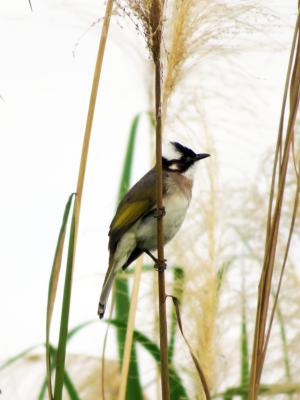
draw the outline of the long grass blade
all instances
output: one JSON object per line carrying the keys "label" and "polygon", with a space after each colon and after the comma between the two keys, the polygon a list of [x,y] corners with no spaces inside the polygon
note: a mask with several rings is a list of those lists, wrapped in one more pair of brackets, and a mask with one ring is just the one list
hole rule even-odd
{"label": "long grass blade", "polygon": [[176,315],[179,328],[182,336],[188,348],[193,361],[199,376],[205,395],[206,400],[210,400],[211,398],[206,378],[198,359],[195,355],[191,346],[184,333],[181,318],[179,307],[178,299],[176,297],[167,295],[169,296],[167,297],[171,297],[176,311]]}
{"label": "long grass blade", "polygon": [[73,213],[70,231],[68,253],[64,287],[62,310],[61,313],[60,329],[58,346],[56,362],[56,372],[55,379],[54,396],[55,400],[61,400],[62,396],[63,385],[65,370],[65,360],[66,348],[68,332],[68,326],[70,306],[72,283],[73,268],[74,250],[75,224],[75,209]]}
{"label": "long grass blade", "polygon": [[[80,398],[72,381],[67,371],[65,369],[64,380],[64,385],[69,395],[70,399],[71,400],[80,400]],[[54,369],[57,355],[57,349],[50,345],[50,351],[52,362],[53,360],[51,367],[51,373]],[[47,387],[47,378],[46,378],[43,383],[39,392],[38,399],[39,400],[44,400]]]}
{"label": "long grass blade", "polygon": [[[76,196],[70,234],[67,268],[65,282],[60,331],[58,350],[57,354],[55,390],[54,391],[55,400],[61,400],[63,384],[67,334],[68,330],[68,322],[72,284],[71,280],[72,278],[75,255],[78,233],[79,222],[81,203],[86,166],[92,127],[96,101],[100,77],[103,61],[104,53],[113,5],[113,0],[108,0],[100,39],[92,87],[84,136],[77,185]],[[50,399],[52,395],[50,386]]]}
{"label": "long grass blade", "polygon": [[37,344],[39,345],[35,345],[28,348],[14,356],[9,358],[0,365],[0,371],[8,367],[12,364],[18,361],[26,356],[33,350],[39,347],[41,345]]}
{"label": "long grass blade", "polygon": [[75,194],[71,194],[69,198],[65,207],[62,223],[60,230],[56,248],[53,263],[49,282],[48,295],[47,309],[46,326],[46,367],[47,373],[48,391],[48,395],[51,400],[53,397],[52,393],[51,372],[50,343],[50,333],[51,323],[54,305],[56,296],[58,281],[60,273],[62,257],[64,245],[66,229],[73,197]]}
{"label": "long grass blade", "polygon": [[[70,339],[71,339],[79,332],[84,328],[96,322],[95,320],[91,320],[80,324],[76,326],[68,332],[67,339],[68,343]],[[57,349],[56,349],[50,344],[48,344],[49,350],[49,354],[51,354],[51,358],[52,362],[50,366],[50,376],[56,365],[56,359]],[[45,379],[40,390],[38,399],[43,400],[44,398],[48,380],[48,374],[47,374]],[[69,387],[71,392],[73,391],[71,387],[72,386],[67,384],[66,381],[66,373],[65,371],[64,384],[68,390],[68,385]],[[69,381],[67,376],[67,381],[70,382],[70,378]],[[35,345],[33,348],[36,347]],[[46,342],[45,345],[46,347]]]}
{"label": "long grass blade", "polygon": [[[266,397],[274,398],[275,395],[276,397],[281,394],[280,398],[285,395],[297,395],[297,399],[299,397],[300,389],[300,383],[289,383],[287,384],[260,384],[258,391],[258,395]],[[219,393],[214,394],[213,397],[214,398],[232,399],[246,395],[248,392],[248,388],[242,387],[229,387],[226,391]]]}
{"label": "long grass blade", "polygon": [[[171,364],[169,365],[170,379],[170,400],[176,400],[180,399],[184,400],[189,398],[183,385],[182,381],[180,377],[177,373],[173,365]],[[133,337],[134,342],[140,344],[152,357],[155,360],[159,367],[161,366],[161,361],[160,350],[158,346],[145,335],[141,331],[134,330]],[[106,322],[116,327],[117,328],[126,329],[126,325],[122,321],[116,320],[106,320]]]}

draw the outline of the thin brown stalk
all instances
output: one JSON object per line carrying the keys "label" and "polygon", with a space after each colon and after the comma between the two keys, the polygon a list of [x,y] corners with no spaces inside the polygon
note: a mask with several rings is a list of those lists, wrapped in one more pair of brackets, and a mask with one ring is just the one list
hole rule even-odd
{"label": "thin brown stalk", "polygon": [[[279,296],[280,291],[282,284],[283,276],[285,269],[289,251],[291,243],[292,236],[294,229],[298,208],[299,203],[300,185],[300,178],[297,174],[297,185],[293,210],[288,238],[284,256],[284,258],[280,273],[277,289],[275,295],[274,302],[271,314],[267,333],[264,347],[263,352],[263,357],[265,358],[268,343],[271,331],[273,321]],[[300,168],[300,165],[297,167]]]}
{"label": "thin brown stalk", "polygon": [[[158,264],[162,266],[164,263],[164,248],[163,211],[163,182],[162,159],[162,132],[161,109],[161,44],[162,28],[161,24],[163,12],[163,1],[157,0],[153,0],[151,12],[151,17],[153,48],[153,58],[155,65],[155,100],[156,122],[156,163],[157,183],[156,187],[157,205],[157,240]],[[168,345],[167,328],[166,307],[165,274],[163,269],[159,267],[158,274],[159,302],[160,338],[161,368],[161,378],[162,400],[170,400],[169,388],[168,359]]]}
{"label": "thin brown stalk", "polygon": [[106,8],[102,30],[100,40],[98,51],[93,80],[87,117],[84,138],[82,149],[79,172],[77,183],[77,189],[76,191],[77,195],[75,201],[75,227],[74,250],[75,252],[77,239],[82,195],[88,153],[91,134],[96,101],[98,90],[101,71],[102,69],[103,59],[107,38],[107,37],[114,0],[108,0]]}
{"label": "thin brown stalk", "polygon": [[77,185],[75,202],[74,207],[75,218],[74,235],[74,253],[73,260],[75,260],[76,247],[77,243],[79,222],[80,217],[81,201],[83,189],[86,167],[93,120],[99,84],[103,61],[104,54],[109,26],[112,13],[113,4],[114,0],[108,0],[105,13],[99,45],[94,74],[87,117],[84,137],[81,156]]}
{"label": "thin brown stalk", "polygon": [[275,185],[277,169],[278,164],[281,165],[282,161],[282,141],[284,124],[284,120],[287,101],[289,88],[289,83],[290,83],[293,65],[294,53],[297,41],[298,28],[298,21],[297,21],[294,33],[291,50],[286,79],[285,84],[283,99],[281,109],[281,113],[279,125],[278,136],[275,153],[275,157],[272,176],[271,189],[269,198],[268,219],[267,231],[266,238],[268,238],[270,233],[271,223],[272,209],[274,197]]}
{"label": "thin brown stalk", "polygon": [[[84,137],[77,183],[76,197],[74,206],[75,216],[74,250],[74,256],[73,260],[75,260],[75,255],[78,233],[82,194],[85,175],[91,133],[98,90],[104,54],[110,22],[114,0],[108,0],[105,13],[99,45],[94,74],[87,117]],[[103,386],[102,389],[104,391]]]}
{"label": "thin brown stalk", "polygon": [[[110,20],[112,12],[113,0],[109,0],[107,4],[106,10],[99,46],[92,87],[87,118],[83,144],[82,149],[81,158],[78,176],[76,195],[74,205],[74,212],[75,216],[74,221],[74,238],[73,253],[71,271],[71,280],[73,273],[77,239],[78,235],[78,228],[80,213],[81,200],[83,188],[85,172],[92,126],[96,100],[105,47]],[[47,342],[49,339],[50,326],[53,308],[56,295],[57,282],[60,268],[65,234],[65,232],[60,240],[57,252],[57,259],[54,268],[54,280],[53,289],[49,301],[49,306],[47,312]],[[52,398],[51,388],[49,355],[47,350],[47,361],[48,393],[49,400]],[[65,355],[63,355],[62,363],[64,366],[65,360]],[[55,399],[61,397],[61,394],[56,395],[54,394]]]}
{"label": "thin brown stalk", "polygon": [[[294,128],[299,102],[299,94],[300,78],[299,69],[300,65],[299,54],[299,45],[295,56],[295,50],[296,40],[299,39],[299,14],[298,14],[288,73],[288,78],[287,82],[290,82],[290,111],[284,148],[281,157],[282,139],[282,129],[286,102],[287,90],[285,90],[282,112],[280,122],[279,134],[276,151],[275,163],[273,173],[271,189],[271,195],[268,219],[269,217],[267,232],[264,262],[259,288],[257,311],[251,370],[249,396],[251,400],[257,399],[258,393],[259,385],[272,324],[272,317],[275,307],[272,312],[268,330],[266,335],[266,326],[268,315],[269,303],[278,237],[285,186],[290,150],[294,135]],[[272,218],[272,208],[276,170],[278,170],[278,191],[274,209],[274,214]],[[277,291],[278,297],[284,268],[291,238],[294,222],[292,221],[289,237],[286,249],[287,250]],[[294,60],[292,79],[290,81],[291,63]],[[283,161],[277,167],[278,158]]]}

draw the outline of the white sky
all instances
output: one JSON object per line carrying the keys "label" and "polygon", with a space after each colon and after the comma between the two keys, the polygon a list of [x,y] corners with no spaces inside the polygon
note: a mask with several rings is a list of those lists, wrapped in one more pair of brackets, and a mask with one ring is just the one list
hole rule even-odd
{"label": "white sky", "polygon": [[[73,51],[78,40],[101,13],[101,1],[32,1],[35,12],[31,13],[26,0],[9,0],[0,3],[0,121],[0,178],[1,182],[0,233],[0,307],[1,323],[0,338],[1,360],[33,344],[44,341],[46,303],[49,274],[64,206],[68,196],[75,189],[87,109],[100,29],[99,24],[89,30],[81,39],[74,58]],[[107,229],[114,210],[121,164],[131,119],[138,112],[146,110],[145,75],[147,71],[138,55],[140,40],[133,45],[126,31],[113,24],[110,34],[100,86],[100,97],[97,105],[86,177],[74,280],[70,326],[96,317],[98,298],[107,259]],[[249,86],[236,87],[235,71],[228,65],[228,80],[222,79],[214,83],[216,88],[229,91],[223,110],[219,108],[219,123],[215,123],[215,109],[218,99],[207,98],[204,105],[208,127],[213,131],[219,152],[219,161],[224,179],[254,179],[259,160],[268,146],[272,146],[275,139],[290,41],[293,18],[288,11],[296,9],[295,1],[271,1],[286,26],[283,51],[252,52],[236,58],[237,66]],[[99,338],[105,329],[98,325],[91,328],[71,345],[71,350],[99,355]],[[139,154],[136,161],[135,180],[146,171],[150,163],[148,151],[149,139],[147,124],[144,120],[140,133]],[[220,61],[211,60],[202,70],[204,95],[211,68]],[[254,113],[241,110],[247,103]],[[222,129],[222,118],[228,121]]]}

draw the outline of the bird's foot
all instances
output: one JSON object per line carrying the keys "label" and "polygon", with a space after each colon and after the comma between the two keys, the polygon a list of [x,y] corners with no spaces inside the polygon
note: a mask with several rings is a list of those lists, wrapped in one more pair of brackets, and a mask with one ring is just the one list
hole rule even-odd
{"label": "bird's foot", "polygon": [[160,218],[164,216],[166,214],[165,207],[160,207],[162,208],[156,208],[153,215],[155,219],[156,218]]}
{"label": "bird's foot", "polygon": [[166,259],[160,260],[157,259],[155,263],[154,267],[158,272],[162,272],[166,270],[167,266],[167,262],[166,262],[167,260]]}
{"label": "bird's foot", "polygon": [[144,252],[153,260],[155,264],[154,268],[158,271],[162,272],[163,271],[166,269],[167,265],[166,259],[164,259],[161,261],[152,254],[149,250],[145,249]]}

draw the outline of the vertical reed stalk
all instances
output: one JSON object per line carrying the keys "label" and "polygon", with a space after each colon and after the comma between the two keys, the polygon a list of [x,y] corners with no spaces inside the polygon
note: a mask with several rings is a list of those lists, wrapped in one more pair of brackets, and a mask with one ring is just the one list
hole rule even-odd
{"label": "vertical reed stalk", "polygon": [[106,8],[102,30],[100,40],[96,63],[95,68],[89,105],[82,151],[77,185],[75,204],[75,242],[74,249],[76,249],[76,245],[78,232],[79,219],[80,215],[81,200],[83,188],[88,153],[92,127],[94,114],[97,95],[101,71],[102,70],[103,58],[106,44],[108,31],[112,10],[114,0],[108,0]]}
{"label": "vertical reed stalk", "polygon": [[131,299],[129,312],[128,321],[126,332],[126,337],[123,358],[121,374],[121,380],[118,397],[118,400],[124,400],[126,395],[126,391],[128,376],[130,358],[132,351],[132,345],[135,317],[137,306],[139,288],[143,261],[141,256],[137,261],[135,267],[134,279]]}
{"label": "vertical reed stalk", "polygon": [[[161,100],[161,77],[162,73],[161,64],[161,42],[162,32],[163,0],[154,0],[152,4],[151,14],[153,41],[153,57],[155,65],[155,103],[156,125],[156,163],[157,183],[156,187],[157,203],[157,241],[158,263],[161,267],[164,263],[164,241],[163,218],[163,189],[162,153],[162,124],[161,111],[162,107]],[[161,363],[161,377],[162,399],[169,400],[170,396],[169,389],[168,358],[168,345],[167,328],[166,307],[165,274],[163,268],[159,267],[158,274],[159,301],[160,341]]]}
{"label": "vertical reed stalk", "polygon": [[[64,303],[66,310],[64,323],[61,327],[60,336],[63,334],[62,329],[63,329],[67,335],[69,314],[71,294],[71,284],[75,258],[78,233],[78,229],[80,214],[81,202],[86,166],[90,140],[94,114],[97,95],[104,54],[110,20],[111,14],[112,14],[113,0],[108,0],[101,34],[95,69],[94,74],[90,99],[87,118],[82,150],[78,177],[75,202],[74,207],[74,218],[72,222],[74,225],[74,236],[72,239],[72,255],[71,263],[72,263],[68,279],[69,279],[70,290],[68,292],[67,299],[64,295]],[[65,361],[65,349],[62,349],[62,358],[56,370],[56,380],[60,378],[63,374],[60,373],[60,369],[64,369]],[[62,398],[62,393],[63,385],[56,382],[55,386],[54,399],[59,400]],[[49,395],[51,399],[51,391]]]}
{"label": "vertical reed stalk", "polygon": [[[295,30],[289,65],[281,115],[274,165],[269,206],[265,252],[263,269],[259,286],[258,300],[254,342],[253,347],[249,394],[251,400],[257,399],[259,391],[259,385],[265,358],[273,319],[282,279],[294,224],[295,214],[298,204],[296,198],[289,236],[286,247],[286,252],[282,266],[280,278],[277,288],[274,304],[270,315],[268,328],[266,328],[267,323],[272,279],[275,261],[276,250],[286,181],[287,170],[290,152],[294,138],[294,127],[299,104],[300,72],[300,58],[299,45],[296,49],[296,43],[299,43],[299,29],[300,15],[298,10],[298,15]],[[290,91],[290,110],[286,132],[286,136],[284,146],[282,142],[282,134],[288,88]],[[273,212],[272,208],[274,195],[274,187],[277,175],[278,173],[278,191],[277,196]],[[297,186],[296,197],[298,194],[298,181]]]}

